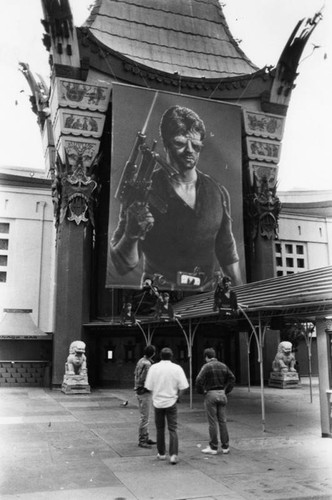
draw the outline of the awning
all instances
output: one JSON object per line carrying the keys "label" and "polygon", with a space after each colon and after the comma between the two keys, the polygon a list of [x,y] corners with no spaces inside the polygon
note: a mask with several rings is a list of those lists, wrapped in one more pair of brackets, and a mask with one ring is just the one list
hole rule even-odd
{"label": "awning", "polygon": [[[321,268],[290,275],[278,277],[246,284],[233,288],[237,295],[238,301],[246,312],[251,315],[258,313],[276,315],[308,315],[313,314],[326,315],[332,313],[332,266]],[[214,316],[218,313],[213,311],[213,291],[188,297],[173,306],[176,313],[181,315],[181,319]]]}
{"label": "awning", "polygon": [[52,338],[52,336],[42,331],[34,322],[30,314],[33,310],[29,309],[3,309],[5,314],[0,323],[0,339],[47,339]]}

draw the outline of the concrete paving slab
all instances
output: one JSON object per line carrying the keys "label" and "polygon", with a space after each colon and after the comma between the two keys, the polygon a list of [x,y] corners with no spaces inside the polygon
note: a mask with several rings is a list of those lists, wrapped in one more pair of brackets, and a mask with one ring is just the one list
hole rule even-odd
{"label": "concrete paving slab", "polygon": [[23,462],[27,461],[32,462],[38,461],[51,462],[51,456],[49,447],[47,443],[40,439],[31,442],[18,442],[14,443],[2,441],[0,449],[0,465],[11,463],[16,464],[19,462]]}
{"label": "concrete paving slab", "polygon": [[207,496],[209,497],[199,497],[201,498],[195,497],[195,500],[245,500],[245,498],[241,495],[235,493],[229,490],[224,488],[225,491],[226,492],[219,495],[214,495],[213,497]]}
{"label": "concrete paving slab", "polygon": [[[39,403],[37,407],[33,408],[33,402],[29,402],[29,405],[25,405],[20,407],[16,403],[15,406],[16,416],[25,417],[34,416],[40,413],[41,409],[43,412],[43,414],[59,415],[68,414],[65,410],[59,408],[57,404],[50,405],[46,408]],[[13,411],[13,405],[2,405],[2,409],[1,411],[2,417],[11,416]]]}
{"label": "concrete paving slab", "polygon": [[7,463],[2,469],[0,487],[0,496],[6,494],[19,494],[37,491],[43,491],[47,492],[62,489],[67,490],[97,487],[116,486],[120,486],[121,482],[117,478],[102,462],[97,461],[92,456],[91,459],[80,459],[80,466],[75,462],[68,461],[61,463],[55,463],[43,465],[40,463],[36,464],[27,461],[21,467],[17,466],[10,467]]}
{"label": "concrete paving slab", "polygon": [[[112,420],[125,422],[132,422],[134,413],[126,412],[122,410],[119,411],[100,408],[102,409],[87,411],[83,409],[71,410],[72,416],[76,418],[85,424],[89,423],[93,424],[98,423],[108,423]],[[135,409],[135,414],[137,413],[137,409]]]}
{"label": "concrete paving slab", "polygon": [[260,499],[269,500],[277,500],[306,499],[311,500],[319,498],[323,498],[330,500],[332,496],[330,485],[323,481],[319,481],[315,480],[311,477],[307,478],[302,476],[299,480],[295,480],[292,473],[281,475],[276,478],[271,471],[266,473],[261,472],[257,474],[240,474],[229,476],[223,478],[224,483],[235,492],[243,496],[248,500]]}
{"label": "concrete paving slab", "polygon": [[67,401],[62,401],[61,404],[65,409],[71,410],[72,408],[76,409],[80,409],[85,408],[83,409],[94,408],[99,408],[101,404],[97,401],[71,401],[65,402]]}
{"label": "concrete paving slab", "polygon": [[[270,461],[266,461],[266,455],[260,454],[255,456],[248,452],[237,453],[231,448],[231,453],[226,456],[219,453],[215,456],[207,455],[190,455],[190,462],[191,466],[202,471],[210,476],[214,478],[218,478],[220,474],[236,474],[240,472],[244,474],[254,473],[254,474],[266,471],[271,467]],[[280,473],[288,472],[289,468],[292,464],[292,461],[282,460],[275,460],[273,467],[273,471]]]}
{"label": "concrete paving slab", "polygon": [[[190,469],[184,461],[181,461],[175,466],[170,465],[166,460],[163,465],[167,472],[158,467],[158,469],[153,467],[149,470],[144,472],[144,475],[139,475],[136,471],[132,472],[116,472],[117,476],[120,480],[130,491],[134,491],[138,500],[173,500],[189,498],[195,498],[198,496],[212,496],[220,493],[221,487],[220,483],[208,477],[200,471],[194,471]],[[229,489],[225,486],[225,490]]]}
{"label": "concrete paving slab", "polygon": [[49,492],[38,491],[31,493],[27,493],[11,495],[5,495],[1,496],[1,500],[77,500],[126,500],[137,500],[137,497],[132,494],[128,489],[123,486],[110,486],[112,487],[83,489],[77,489],[65,490],[61,487],[56,491],[47,491]]}
{"label": "concrete paving slab", "polygon": [[[314,389],[313,404],[307,401],[308,394],[305,388],[288,391],[265,388],[266,430],[262,430],[260,387],[252,387],[249,394],[247,388],[235,387],[228,408],[228,424],[231,440],[231,451],[230,455],[205,456],[200,451],[208,442],[208,429],[201,396],[193,395],[193,408],[189,408],[189,397],[185,396],[179,408],[180,463],[175,466],[156,460],[156,446],[149,450],[137,447],[137,436],[139,416],[136,397],[131,389],[118,390],[100,389],[86,395],[66,395],[60,392],[39,388],[28,390],[0,388],[0,418],[33,417],[37,422],[21,421],[17,423],[4,422],[0,427],[0,439],[5,445],[0,451],[0,500],[45,500],[120,499],[133,500],[149,499],[160,500],[160,488],[166,500],[251,500],[332,499],[332,477],[329,456],[331,451],[332,439],[321,439],[318,394],[318,384]],[[155,432],[152,412],[149,435],[154,438]],[[70,421],[56,421],[59,416],[70,417]],[[124,400],[130,401],[126,407],[121,407]]]}
{"label": "concrete paving slab", "polygon": [[91,429],[96,436],[115,449],[119,449],[123,446],[127,447],[130,446],[134,449],[138,444],[138,434],[137,429],[132,429],[128,430],[122,429],[120,431],[117,429],[112,427],[111,429],[99,429],[97,430],[93,428]]}
{"label": "concrete paving slab", "polygon": [[76,420],[74,416],[70,415],[65,415],[61,414],[59,415],[47,415],[25,416],[14,416],[0,417],[0,425],[10,425],[21,424],[38,423],[61,422],[73,422]]}

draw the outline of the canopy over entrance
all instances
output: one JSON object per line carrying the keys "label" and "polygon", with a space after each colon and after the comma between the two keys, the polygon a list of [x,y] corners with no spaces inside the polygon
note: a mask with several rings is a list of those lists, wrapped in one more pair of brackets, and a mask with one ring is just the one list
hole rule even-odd
{"label": "canopy over entrance", "polygon": [[[322,315],[331,314],[332,310],[332,266],[326,267],[287,276],[278,277],[234,287],[237,294],[238,301],[249,316],[254,317],[259,313],[270,316],[281,315]],[[189,297],[175,305],[175,311],[184,319],[213,316],[217,314],[213,309],[213,293],[209,292]]]}
{"label": "canopy over entrance", "polygon": [[[263,356],[264,340],[267,328],[272,318],[276,316],[285,316],[305,319],[328,316],[332,314],[332,266],[322,268],[247,284],[235,288],[242,315],[248,322],[250,334],[248,338],[254,337],[256,341],[260,368],[261,403],[262,411],[262,427],[265,432],[264,380],[263,373]],[[181,317],[175,320],[174,326],[181,329],[187,342],[190,372],[190,405],[192,401],[192,349],[197,329],[200,323],[206,321],[211,321],[219,314],[213,310],[213,291],[188,297],[175,305],[174,312]],[[138,325],[144,336],[147,343],[151,343],[153,334],[151,334],[150,327],[157,324],[158,320],[146,317],[141,319]],[[94,322],[84,326],[120,325],[114,317],[111,322]]]}

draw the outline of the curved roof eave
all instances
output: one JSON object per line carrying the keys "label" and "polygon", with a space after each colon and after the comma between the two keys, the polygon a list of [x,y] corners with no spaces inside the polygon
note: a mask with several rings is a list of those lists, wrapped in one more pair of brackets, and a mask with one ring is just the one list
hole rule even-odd
{"label": "curved roof eave", "polygon": [[216,99],[221,99],[256,98],[269,91],[273,82],[274,70],[265,67],[250,74],[241,74],[234,76],[210,77],[193,77],[183,76],[177,73],[172,74],[137,62],[121,53],[114,50],[101,42],[85,27],[80,27],[77,31],[81,60],[89,61],[89,67],[108,75],[113,79],[130,84],[163,90]]}

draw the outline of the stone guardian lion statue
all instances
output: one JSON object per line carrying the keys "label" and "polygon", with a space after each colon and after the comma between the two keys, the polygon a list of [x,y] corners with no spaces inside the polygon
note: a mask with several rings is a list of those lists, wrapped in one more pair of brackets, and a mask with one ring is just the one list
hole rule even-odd
{"label": "stone guardian lion statue", "polygon": [[74,341],[70,344],[69,353],[66,364],[66,374],[71,375],[85,375],[87,372],[87,365],[86,361],[85,350],[86,346],[84,342],[78,340]]}
{"label": "stone guardian lion statue", "polygon": [[273,372],[279,372],[283,373],[290,372],[296,372],[295,365],[296,360],[294,355],[292,351],[292,343],[287,341],[283,341],[279,343],[279,344],[277,353],[274,360],[272,364],[272,368]]}

